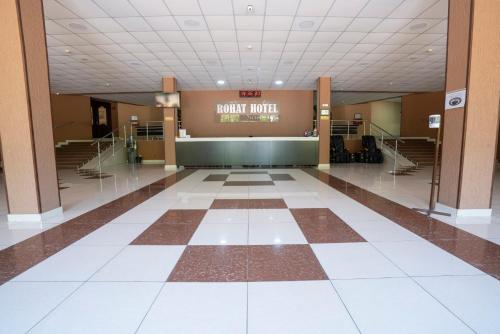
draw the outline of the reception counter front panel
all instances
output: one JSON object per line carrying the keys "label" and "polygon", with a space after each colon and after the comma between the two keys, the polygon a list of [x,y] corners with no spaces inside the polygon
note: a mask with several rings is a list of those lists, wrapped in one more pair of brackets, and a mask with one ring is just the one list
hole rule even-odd
{"label": "reception counter front panel", "polygon": [[181,166],[271,166],[310,166],[318,164],[318,137],[225,137],[223,138],[177,138],[176,145],[177,164]]}

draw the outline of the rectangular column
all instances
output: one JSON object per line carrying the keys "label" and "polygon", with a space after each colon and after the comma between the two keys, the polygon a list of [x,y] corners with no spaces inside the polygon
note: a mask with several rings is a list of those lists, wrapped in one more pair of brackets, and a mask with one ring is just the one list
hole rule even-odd
{"label": "rectangular column", "polygon": [[42,0],[27,1],[1,0],[0,5],[0,53],[2,57],[0,68],[2,75],[0,82],[0,132],[9,210],[9,220],[40,220],[49,215],[61,213],[52,128],[47,55]]}
{"label": "rectangular column", "polygon": [[458,209],[457,214],[469,214],[478,215],[491,214],[491,197],[495,163],[499,114],[500,84],[500,64],[497,59],[500,52],[500,28],[497,15],[500,11],[500,1],[496,0],[473,1],[469,0],[450,0],[449,4],[446,88],[447,93],[462,89],[467,89],[465,107],[445,110],[440,184],[438,202],[454,209]]}
{"label": "rectangular column", "polygon": [[[327,169],[330,167],[330,130],[331,100],[331,77],[320,77],[317,81],[317,122],[316,126],[319,133],[319,157],[318,168]],[[328,115],[321,115],[321,110],[328,111]]]}
{"label": "rectangular column", "polygon": [[[176,108],[163,108],[164,124],[164,133],[165,155],[165,169],[171,170],[177,168],[176,155],[175,141],[177,134],[177,115]],[[164,93],[173,93],[177,92],[176,78],[170,77],[163,77],[162,80],[162,89]]]}

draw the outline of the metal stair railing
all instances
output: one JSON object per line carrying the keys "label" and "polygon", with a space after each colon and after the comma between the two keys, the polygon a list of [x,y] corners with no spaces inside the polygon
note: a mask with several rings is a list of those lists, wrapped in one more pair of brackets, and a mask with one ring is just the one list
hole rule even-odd
{"label": "metal stair railing", "polygon": [[[396,174],[398,170],[398,156],[402,157],[415,166],[406,166],[402,161],[399,161],[399,166],[405,169],[412,168],[418,168],[418,162],[414,161],[406,156],[400,151],[398,151],[398,144],[405,144],[405,141],[400,138],[400,137],[392,135],[392,134],[378,125],[370,121],[369,130],[369,134],[375,137],[379,141],[381,149],[384,148],[388,151],[392,153],[394,161],[394,166],[392,171],[388,171],[391,173]],[[394,141],[394,147],[383,142],[385,137],[386,143],[388,139]]]}

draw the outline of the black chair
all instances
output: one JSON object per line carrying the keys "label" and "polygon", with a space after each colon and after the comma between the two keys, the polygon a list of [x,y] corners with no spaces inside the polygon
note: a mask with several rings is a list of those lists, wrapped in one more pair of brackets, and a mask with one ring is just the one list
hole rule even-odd
{"label": "black chair", "polygon": [[384,159],[382,152],[378,147],[377,149],[376,141],[374,136],[362,136],[362,147],[361,158],[363,162],[372,163],[383,163]]}
{"label": "black chair", "polygon": [[347,163],[351,162],[351,156],[350,152],[346,149],[345,150],[343,136],[339,135],[333,135],[332,137],[331,135],[330,150],[330,162],[335,163]]}

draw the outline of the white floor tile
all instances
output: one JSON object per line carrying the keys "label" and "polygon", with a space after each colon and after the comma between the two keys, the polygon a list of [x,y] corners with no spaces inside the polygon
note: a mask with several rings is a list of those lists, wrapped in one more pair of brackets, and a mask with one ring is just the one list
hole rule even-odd
{"label": "white floor tile", "polygon": [[148,228],[148,225],[144,224],[107,224],[94,231],[73,244],[77,246],[124,246],[129,244],[141,234],[144,230]]}
{"label": "white floor tile", "polygon": [[409,278],[388,278],[382,279],[338,280],[332,281],[335,287],[361,332],[370,334],[375,333],[385,334],[392,333],[396,334],[403,333],[407,334],[438,333],[473,333],[470,329]]}
{"label": "white floor tile", "polygon": [[120,251],[123,248],[120,246],[69,246],[17,276],[12,280],[17,281],[85,281],[101,267]]}
{"label": "white floor tile", "polygon": [[150,225],[163,215],[176,200],[171,200],[170,203],[162,203],[155,206],[150,204],[146,207],[136,207],[111,221],[110,224],[143,224]]}
{"label": "white floor tile", "polygon": [[366,240],[370,242],[387,242],[410,241],[424,241],[419,236],[391,221],[373,221],[369,220],[359,221],[352,221],[346,220],[346,223],[352,227]]}
{"label": "white floor tile", "polygon": [[201,223],[198,227],[191,239],[189,243],[191,245],[246,245],[248,240],[248,225],[239,223]]}
{"label": "white floor tile", "polygon": [[200,333],[231,334],[246,333],[247,289],[246,283],[166,283],[154,304],[144,320],[138,332],[139,334],[156,333],[171,333],[196,334]]}
{"label": "white floor tile", "polygon": [[249,222],[254,223],[294,223],[295,220],[289,210],[290,209],[250,209],[249,212]]}
{"label": "white floor tile", "polygon": [[317,334],[326,333],[359,333],[338,296],[328,281],[298,281],[296,282],[257,282],[248,284],[248,334],[270,334],[281,333],[294,334],[313,333]]}
{"label": "white floor tile", "polygon": [[283,198],[289,208],[325,208],[326,206],[325,204],[320,201],[318,197],[314,196],[285,196],[285,194]]}
{"label": "white floor tile", "polygon": [[203,216],[202,224],[221,223],[240,223],[247,224],[249,219],[249,211],[245,209],[218,209],[216,210],[208,210],[204,217]]}
{"label": "white floor tile", "polygon": [[249,179],[249,175],[247,174],[231,174],[227,177],[226,181],[248,181]]}
{"label": "white floor tile", "polygon": [[265,223],[259,222],[251,222],[249,225],[249,244],[254,245],[284,244],[306,244],[307,242],[301,230],[295,222],[289,223],[269,222]]}
{"label": "white floor tile", "polygon": [[473,329],[478,333],[498,333],[500,326],[500,282],[496,279],[486,275],[484,276],[463,276],[421,277],[415,279],[419,284]]}
{"label": "white floor tile", "polygon": [[123,334],[135,332],[163,284],[159,283],[143,282],[139,283],[133,282],[90,282],[85,284],[34,328],[31,333],[45,333],[49,334],[64,333],[77,333],[86,334],[90,333]]}
{"label": "white floor tile", "polygon": [[25,333],[78,287],[82,283],[76,282],[8,282],[0,286],[0,333],[4,334]]}
{"label": "white floor tile", "polygon": [[476,275],[484,273],[472,266],[451,254],[441,249],[426,241],[404,241],[402,242],[372,243],[378,249],[400,268],[410,276],[426,276],[449,275]]}
{"label": "white floor tile", "polygon": [[248,198],[249,194],[249,187],[247,186],[224,186],[219,192],[216,197],[217,198],[229,198],[227,199],[236,198]]}
{"label": "white floor tile", "polygon": [[407,276],[395,266],[376,249],[368,243],[360,242],[355,243],[316,244],[310,245],[329,278],[334,279],[371,278],[394,277],[403,277]]}
{"label": "white floor tile", "polygon": [[213,201],[213,198],[195,198],[197,197],[192,198],[184,196],[184,197],[179,200],[173,204],[170,208],[171,209],[208,209],[211,205]]}
{"label": "white floor tile", "polygon": [[127,247],[96,273],[92,277],[89,281],[150,281],[165,282],[185,248],[185,246],[167,246],[145,245],[133,245]]}

